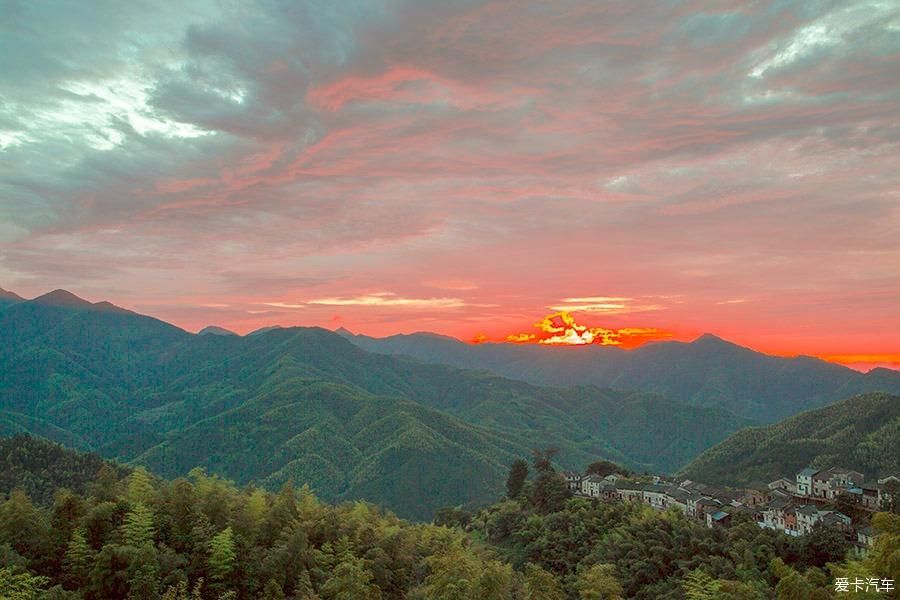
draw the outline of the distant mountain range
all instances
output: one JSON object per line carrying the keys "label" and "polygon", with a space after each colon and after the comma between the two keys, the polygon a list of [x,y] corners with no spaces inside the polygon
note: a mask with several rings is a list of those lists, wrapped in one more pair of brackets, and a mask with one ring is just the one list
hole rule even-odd
{"label": "distant mountain range", "polygon": [[871,393],[858,396],[818,409],[802,413],[775,425],[743,429],[719,444],[705,451],[681,471],[680,475],[698,481],[734,486],[768,483],[782,476],[792,478],[799,471],[808,466],[822,469],[834,466],[858,470],[869,479],[900,474],[900,396],[883,393]]}
{"label": "distant mountain range", "polygon": [[579,468],[598,458],[610,458],[640,470],[673,471],[750,421],[721,409],[689,406],[655,394],[614,391],[590,386],[556,389],[410,359],[366,352],[335,333],[317,328],[276,328],[249,336],[191,334],[167,323],[104,303],[90,303],[60,289],[31,301],[11,300],[0,309],[0,434],[28,432],[109,457],[146,465],[162,476],[175,477],[198,465],[241,483],[255,481],[274,487],[289,479],[310,483],[325,499],[363,498],[383,503],[405,517],[428,518],[438,506],[493,499],[502,492],[508,464],[537,446],[559,446],[561,465]]}
{"label": "distant mountain range", "polygon": [[469,344],[449,337],[428,333],[373,338],[344,331],[343,335],[359,347],[371,352],[412,357],[420,361],[469,369],[483,369],[498,375],[538,385],[559,386],[594,385],[602,387],[652,392],[697,406],[717,407],[758,422],[769,423],[858,394],[871,391],[900,392],[900,372],[881,368],[864,374],[842,366],[810,357],[786,358],[766,355],[707,334],[692,342],[653,342],[633,350],[597,345],[565,347],[500,343]]}

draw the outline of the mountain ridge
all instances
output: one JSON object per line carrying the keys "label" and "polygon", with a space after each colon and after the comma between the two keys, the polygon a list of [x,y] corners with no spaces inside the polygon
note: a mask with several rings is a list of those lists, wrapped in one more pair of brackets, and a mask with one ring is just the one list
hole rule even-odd
{"label": "mountain ridge", "polygon": [[782,476],[790,478],[807,466],[823,469],[834,466],[859,470],[869,479],[900,473],[900,394],[870,393],[852,397],[825,407],[804,412],[772,425],[743,429],[705,451],[678,472],[681,477],[728,486],[763,485]]}
{"label": "mountain ridge", "polygon": [[806,356],[790,358],[768,355],[707,333],[692,341],[659,341],[628,350],[607,346],[576,346],[564,348],[504,343],[469,344],[446,337],[436,339],[430,335],[409,334],[375,338],[359,334],[347,338],[367,351],[412,357],[425,362],[488,370],[499,375],[538,385],[560,386],[587,385],[658,393],[673,399],[700,406],[719,406],[739,415],[761,422],[775,422],[802,411],[831,403],[855,394],[871,391],[900,392],[900,373],[883,369],[864,374],[843,366]]}
{"label": "mountain ridge", "polygon": [[6,432],[33,432],[100,452],[105,457],[146,465],[170,477],[199,465],[240,482],[260,481],[275,487],[288,478],[311,480],[328,499],[362,497],[385,502],[399,513],[425,519],[437,506],[489,500],[502,492],[506,465],[535,446],[559,446],[561,464],[579,468],[597,458],[612,459],[640,469],[670,471],[749,422],[724,411],[687,406],[659,396],[586,387],[559,389],[536,386],[494,375],[367,352],[338,334],[319,328],[280,328],[252,336],[195,335],[161,321],[135,313],[88,310],[82,305],[24,302],[0,312],[0,328],[8,335],[0,356],[0,422]]}

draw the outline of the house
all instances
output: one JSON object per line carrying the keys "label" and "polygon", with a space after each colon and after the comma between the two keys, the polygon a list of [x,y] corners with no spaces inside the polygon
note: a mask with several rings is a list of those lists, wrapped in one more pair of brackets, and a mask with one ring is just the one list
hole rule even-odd
{"label": "house", "polygon": [[776,499],[788,500],[792,499],[796,495],[779,488],[776,489],[771,490],[768,495],[767,501],[770,502]]}
{"label": "house", "polygon": [[797,493],[797,482],[782,477],[770,483],[767,486],[770,491],[781,490],[791,494]]}
{"label": "house", "polygon": [[742,498],[740,500],[741,504],[748,506],[758,506],[764,504],[767,499],[767,494],[759,490],[747,488],[749,489],[744,490]]}
{"label": "house", "polygon": [[863,550],[862,554],[866,554],[873,544],[877,533],[871,526],[867,526],[857,530],[857,546]]}
{"label": "house", "polygon": [[796,475],[796,494],[802,496],[811,496],[813,488],[813,477],[818,473],[818,469],[809,468],[805,468]]}
{"label": "house", "polygon": [[796,517],[791,502],[786,500],[777,499],[772,501],[761,513],[761,520],[758,524],[762,527],[783,531],[792,535],[796,535]]}
{"label": "house", "polygon": [[570,491],[576,492],[580,490],[582,480],[584,477],[582,474],[570,471],[563,472],[563,476]]}
{"label": "house", "polygon": [[712,498],[707,498],[705,497],[695,502],[695,515],[698,519],[705,520],[707,515],[718,511],[723,508],[723,504],[719,501]]}
{"label": "house", "polygon": [[597,498],[600,497],[600,486],[605,483],[607,483],[604,479],[596,475],[588,475],[580,480],[580,493],[585,496]]}
{"label": "house", "polygon": [[797,525],[801,534],[809,534],[817,523],[821,522],[825,525],[838,527],[849,532],[852,524],[851,518],[837,511],[825,510],[821,510],[818,506],[810,504],[797,508],[795,512],[797,513]]}
{"label": "house", "polygon": [[690,493],[682,489],[673,487],[667,494],[669,503],[670,506],[680,511],[684,515],[689,516],[693,514],[693,510],[691,504],[689,503]]}
{"label": "house", "polygon": [[661,510],[667,509],[669,505],[669,498],[668,494],[672,491],[673,487],[663,484],[656,483],[654,484],[645,484],[643,491],[643,500],[652,507]]}
{"label": "house", "polygon": [[731,514],[722,510],[711,513],[706,514],[706,522],[708,527],[726,527],[730,526],[731,520]]}
{"label": "house", "polygon": [[847,469],[833,467],[825,470],[820,471],[812,476],[812,496],[829,499],[833,499],[848,488],[863,482],[863,475],[858,472]]}
{"label": "house", "polygon": [[622,499],[622,500],[630,502],[643,502],[643,492],[644,484],[636,482],[632,482],[618,481],[616,484],[617,489]]}
{"label": "house", "polygon": [[816,505],[812,504],[799,507],[795,510],[797,517],[797,528],[801,534],[807,534],[811,531],[813,526],[818,522],[821,517],[819,509]]}
{"label": "house", "polygon": [[823,525],[840,529],[849,534],[852,530],[852,521],[850,517],[838,511],[826,511],[820,520]]}
{"label": "house", "polygon": [[900,489],[900,479],[896,476],[889,476],[877,480],[878,492],[878,500],[879,508],[884,508],[886,504],[892,501],[892,490]]}
{"label": "house", "polygon": [[856,488],[848,488],[848,492],[855,495],[857,489],[859,490],[858,499],[862,508],[875,511],[879,510],[881,506],[879,495],[879,485],[874,481],[860,483]]}

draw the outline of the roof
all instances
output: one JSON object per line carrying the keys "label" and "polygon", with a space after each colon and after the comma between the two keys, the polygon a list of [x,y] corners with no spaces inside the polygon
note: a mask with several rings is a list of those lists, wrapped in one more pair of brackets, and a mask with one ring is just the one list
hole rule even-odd
{"label": "roof", "polygon": [[866,526],[858,530],[858,533],[866,536],[873,537],[878,534],[875,529],[870,526]]}
{"label": "roof", "polygon": [[717,500],[709,498],[702,498],[696,502],[697,505],[706,506],[720,506],[722,503]]}
{"label": "roof", "polygon": [[850,518],[842,513],[835,511],[827,514],[823,517],[822,521],[827,524],[836,523],[848,524],[852,521]]}
{"label": "roof", "polygon": [[819,513],[819,508],[815,505],[809,504],[797,508],[795,512],[801,513],[805,515],[814,515]]}
{"label": "roof", "polygon": [[685,503],[691,495],[687,491],[678,489],[674,489],[668,493],[669,497],[678,502]]}
{"label": "roof", "polygon": [[711,515],[711,519],[714,520],[718,521],[730,516],[729,513],[722,511],[717,511]]}
{"label": "roof", "polygon": [[623,490],[642,491],[646,485],[638,482],[631,482],[621,481],[617,483],[617,488]]}
{"label": "roof", "polygon": [[798,477],[811,477],[817,474],[820,470],[808,467],[798,472]]}

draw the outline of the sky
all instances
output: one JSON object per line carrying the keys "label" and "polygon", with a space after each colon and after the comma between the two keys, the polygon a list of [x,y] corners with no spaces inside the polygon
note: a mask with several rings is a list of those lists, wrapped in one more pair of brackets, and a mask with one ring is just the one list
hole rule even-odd
{"label": "sky", "polygon": [[817,355],[862,368],[878,364],[900,368],[900,5],[895,1],[619,2],[492,0],[94,2],[85,3],[0,0],[0,286],[30,297],[61,287],[93,300],[106,300],[196,330],[211,323],[242,332],[269,325],[317,325],[376,335],[427,330],[472,340],[535,342],[559,334],[541,325],[570,315],[578,338],[634,345],[646,339],[689,339],[706,331],[769,353]]}

